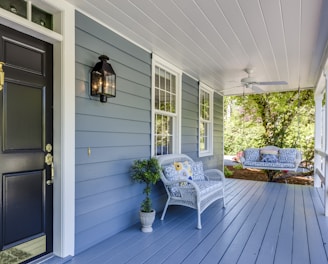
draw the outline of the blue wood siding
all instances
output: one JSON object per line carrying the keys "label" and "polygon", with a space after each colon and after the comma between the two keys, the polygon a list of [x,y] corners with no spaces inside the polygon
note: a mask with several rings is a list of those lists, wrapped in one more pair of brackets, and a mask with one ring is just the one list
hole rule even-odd
{"label": "blue wood siding", "polygon": [[224,128],[223,113],[224,109],[223,104],[223,96],[220,95],[216,93],[214,93],[214,123],[213,134],[214,132],[213,145],[214,143],[213,149],[214,157],[208,165],[211,168],[220,168],[223,172],[224,153],[223,148],[224,150],[224,134],[223,130]]}
{"label": "blue wood siding", "polygon": [[[76,254],[112,235],[138,222],[138,208],[143,197],[142,192],[143,185],[131,183],[129,168],[134,159],[150,157],[151,105],[151,55],[133,44],[81,14],[76,12],[76,148]],[[117,98],[109,98],[106,104],[89,98],[89,73],[101,54],[105,54],[110,57],[110,61],[117,75]],[[160,190],[154,196],[156,205],[158,199],[163,200]],[[89,146],[92,154],[88,156]]]}
{"label": "blue wood siding", "polygon": [[198,158],[198,129],[199,109],[198,105],[199,97],[199,88],[198,83],[199,82],[184,74],[182,76],[182,83],[181,120],[181,152],[188,155],[195,160],[199,159]]}
{"label": "blue wood siding", "polygon": [[[142,193],[143,186],[132,182],[128,171],[134,159],[150,157],[151,149],[151,54],[80,13],[76,11],[76,114],[75,118],[76,130],[76,225],[75,250],[77,254],[128,227],[139,222],[138,209],[144,197]],[[182,128],[181,132],[182,152],[198,160],[198,82],[186,75],[182,77]],[[117,98],[109,98],[107,103],[100,103],[98,99],[91,100],[89,96],[89,73],[101,54],[107,55],[117,75]],[[222,140],[222,98],[218,97],[215,104],[215,113],[219,115],[215,120],[215,143],[220,145],[214,147],[216,156],[203,159],[206,167],[214,167],[218,165],[218,158],[223,155],[221,146]],[[157,184],[153,192],[153,206],[158,211],[162,211],[166,198],[162,184]],[[92,155],[87,155],[89,147]]]}
{"label": "blue wood siding", "polygon": [[214,106],[213,113],[214,117],[213,124],[214,122],[213,133],[213,156],[198,158],[198,137],[199,115],[199,82],[184,74],[182,75],[182,101],[181,140],[182,141],[181,152],[190,156],[195,160],[202,160],[205,168],[216,168],[223,169],[223,161],[224,157],[223,148],[223,97],[216,93],[214,93],[214,99],[213,97]]}

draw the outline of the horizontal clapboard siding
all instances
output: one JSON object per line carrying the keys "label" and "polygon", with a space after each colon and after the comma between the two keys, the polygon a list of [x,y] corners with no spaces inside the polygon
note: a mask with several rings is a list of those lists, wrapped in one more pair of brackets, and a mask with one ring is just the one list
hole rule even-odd
{"label": "horizontal clapboard siding", "polygon": [[[114,234],[138,222],[138,208],[143,197],[142,192],[143,185],[132,183],[129,173],[129,168],[134,160],[140,158],[146,158],[150,157],[151,105],[151,55],[138,47],[83,15],[77,12],[76,19],[76,149],[76,254]],[[89,92],[89,73],[101,54],[107,54],[110,58],[110,62],[117,75],[117,98],[109,98],[107,103],[100,103],[97,98],[90,99]],[[163,190],[159,190],[154,194],[155,204],[163,204]],[[91,155],[88,155],[88,147],[91,151]]]}
{"label": "horizontal clapboard siding", "polygon": [[182,80],[182,88],[181,127],[181,152],[188,155],[195,160],[198,158],[198,106],[199,90],[197,81],[184,74],[183,73]]}
{"label": "horizontal clapboard siding", "polygon": [[219,168],[223,171],[224,153],[224,133],[223,129],[224,129],[223,113],[224,109],[223,102],[223,96],[220,95],[216,93],[214,93],[214,126],[213,130],[214,132],[214,136],[213,140],[214,142],[213,149],[216,160],[213,160],[210,167],[215,168]]}
{"label": "horizontal clapboard siding", "polygon": [[[142,191],[144,186],[132,182],[129,171],[130,166],[135,159],[146,158],[150,157],[151,149],[151,54],[145,51],[113,32],[80,13],[76,11],[76,46],[75,50],[76,58],[75,64],[76,74],[76,114],[75,118],[76,136],[76,230],[75,252],[78,253],[125,229],[139,221],[138,210],[141,202],[144,198]],[[181,152],[190,155],[193,159],[198,160],[199,92],[198,81],[184,74],[182,74]],[[91,98],[89,94],[89,74],[101,54],[107,55],[117,76],[117,92],[115,98],[108,98],[108,103],[100,103],[98,98]],[[215,120],[215,156],[202,159],[206,168],[218,166],[218,161],[222,154],[222,127],[222,100],[215,103],[215,114],[220,115]],[[153,207],[158,211],[162,210],[167,197],[162,184],[157,184],[153,191]]]}

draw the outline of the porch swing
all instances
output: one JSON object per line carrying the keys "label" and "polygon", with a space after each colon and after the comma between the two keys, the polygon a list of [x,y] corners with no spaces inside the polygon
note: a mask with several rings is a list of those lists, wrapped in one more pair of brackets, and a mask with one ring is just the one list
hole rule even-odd
{"label": "porch swing", "polygon": [[[268,177],[272,180],[275,173],[271,171],[294,171],[296,172],[301,162],[302,158],[301,152],[296,148],[281,148],[274,146],[267,146],[260,148],[245,148],[240,159],[243,168],[259,169],[267,171]],[[298,114],[298,131],[297,142],[299,142],[300,132],[299,133],[300,125],[300,118]],[[298,108],[300,108],[300,86],[298,89]],[[245,94],[243,91],[243,105],[244,103]],[[243,121],[243,125],[242,129],[244,134],[244,118]]]}

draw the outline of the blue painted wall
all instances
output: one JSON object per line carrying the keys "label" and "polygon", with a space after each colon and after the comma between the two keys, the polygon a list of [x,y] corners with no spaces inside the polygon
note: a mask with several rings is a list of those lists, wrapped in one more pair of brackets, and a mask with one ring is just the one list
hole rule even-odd
{"label": "blue painted wall", "polygon": [[[150,157],[151,149],[151,54],[138,47],[125,39],[78,12],[76,14],[76,130],[76,254],[101,241],[138,222],[138,211],[140,203],[144,197],[142,193],[143,185],[132,183],[129,173],[129,167],[135,159]],[[198,160],[198,82],[183,74],[182,97],[182,152],[185,153]],[[89,73],[101,54],[105,54],[110,57],[110,61],[117,75],[117,97],[108,99],[106,104],[89,98]],[[206,168],[222,166],[223,156],[223,130],[222,97],[215,94],[215,145],[214,150],[215,156],[203,159]],[[166,196],[160,183],[154,190],[153,195],[154,208],[158,211],[162,211]],[[88,156],[88,147],[92,152]]]}

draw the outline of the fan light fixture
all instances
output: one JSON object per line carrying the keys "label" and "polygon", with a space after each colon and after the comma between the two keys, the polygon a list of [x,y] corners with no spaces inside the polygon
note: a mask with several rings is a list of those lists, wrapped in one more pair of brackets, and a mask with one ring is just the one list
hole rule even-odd
{"label": "fan light fixture", "polygon": [[94,67],[91,72],[91,88],[90,90],[91,96],[99,96],[100,98],[100,102],[104,102],[103,103],[107,102],[107,97],[116,97],[116,75],[112,67],[107,61],[109,57],[105,55],[100,55],[99,58],[100,62],[96,63]]}

